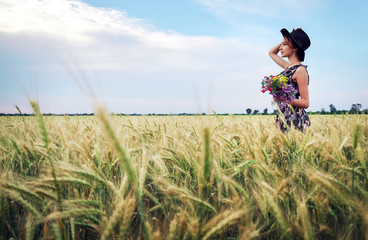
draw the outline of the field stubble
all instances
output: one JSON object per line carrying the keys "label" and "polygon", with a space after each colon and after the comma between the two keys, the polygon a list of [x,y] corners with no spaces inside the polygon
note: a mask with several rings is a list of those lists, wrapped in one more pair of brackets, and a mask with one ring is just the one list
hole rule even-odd
{"label": "field stubble", "polygon": [[327,116],[311,116],[312,126],[305,134],[292,130],[286,136],[276,129],[273,116],[109,116],[100,108],[98,116],[78,117],[43,117],[35,104],[36,117],[0,117],[0,222],[2,239],[136,239],[361,239],[368,238],[368,165],[368,117],[361,115]]}

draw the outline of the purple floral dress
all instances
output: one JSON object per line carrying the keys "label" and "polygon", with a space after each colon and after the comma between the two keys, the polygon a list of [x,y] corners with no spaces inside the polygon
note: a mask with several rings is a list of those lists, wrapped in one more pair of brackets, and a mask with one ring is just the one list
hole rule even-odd
{"label": "purple floral dress", "polygon": [[[280,104],[280,108],[281,114],[277,111],[276,116],[276,125],[282,132],[286,132],[289,126],[290,127],[293,125],[297,130],[303,131],[307,129],[310,125],[310,120],[308,115],[306,111],[302,108],[293,107],[287,104]],[[298,85],[292,78],[297,68],[301,66],[307,68],[307,66],[301,64],[297,65],[288,68],[279,74],[288,77],[288,84],[291,84],[294,88],[298,90],[298,92],[295,97],[297,100],[300,96]],[[309,82],[309,74],[308,76],[308,84]],[[287,125],[286,127],[285,122]]]}

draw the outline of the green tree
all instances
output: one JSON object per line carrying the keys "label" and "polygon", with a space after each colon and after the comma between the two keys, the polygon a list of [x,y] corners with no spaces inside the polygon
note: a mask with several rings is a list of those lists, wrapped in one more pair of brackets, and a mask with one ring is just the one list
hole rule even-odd
{"label": "green tree", "polygon": [[362,106],[362,105],[358,103],[356,104],[352,104],[351,108],[349,112],[349,113],[354,114],[359,114],[360,112],[360,110]]}
{"label": "green tree", "polygon": [[332,114],[336,114],[337,112],[337,110],[333,104],[331,104],[329,105],[330,109],[330,113]]}

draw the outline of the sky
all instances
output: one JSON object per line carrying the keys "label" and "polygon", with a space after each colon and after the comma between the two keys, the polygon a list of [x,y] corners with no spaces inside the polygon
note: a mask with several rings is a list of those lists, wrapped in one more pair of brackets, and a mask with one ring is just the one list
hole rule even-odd
{"label": "sky", "polygon": [[363,109],[368,108],[368,63],[367,59],[368,53],[368,0],[260,0],[256,1],[244,0],[80,0],[0,0],[0,113],[17,113],[16,105],[25,113],[31,113],[30,100],[38,101],[42,113],[92,113],[98,104],[105,104],[109,112],[146,114],[155,113],[243,113],[249,108],[261,111],[267,107],[272,112],[271,96],[260,92],[262,76],[281,73],[282,69],[274,63],[268,55],[268,50],[282,41],[281,28],[290,30],[300,27],[309,35],[311,42],[303,64],[307,65],[310,77],[309,94],[311,111],[329,110],[329,105],[333,104],[338,110],[351,108],[352,104],[360,103]]}

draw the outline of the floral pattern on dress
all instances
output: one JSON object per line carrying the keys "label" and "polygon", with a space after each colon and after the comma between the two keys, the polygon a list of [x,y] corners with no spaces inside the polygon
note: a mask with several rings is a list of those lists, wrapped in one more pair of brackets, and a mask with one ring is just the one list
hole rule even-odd
{"label": "floral pattern on dress", "polygon": [[[311,125],[310,120],[308,115],[305,109],[301,108],[293,107],[288,104],[280,104],[280,112],[277,111],[276,116],[276,125],[282,132],[286,132],[291,126],[303,132]],[[291,84],[294,88],[298,90],[297,95],[296,93],[295,99],[298,99],[300,96],[299,90],[297,82],[292,80],[293,75],[298,67],[302,66],[306,68],[308,67],[302,64],[296,65],[288,68],[279,74],[288,77],[288,84]],[[308,84],[309,82],[309,74],[308,76]]]}

